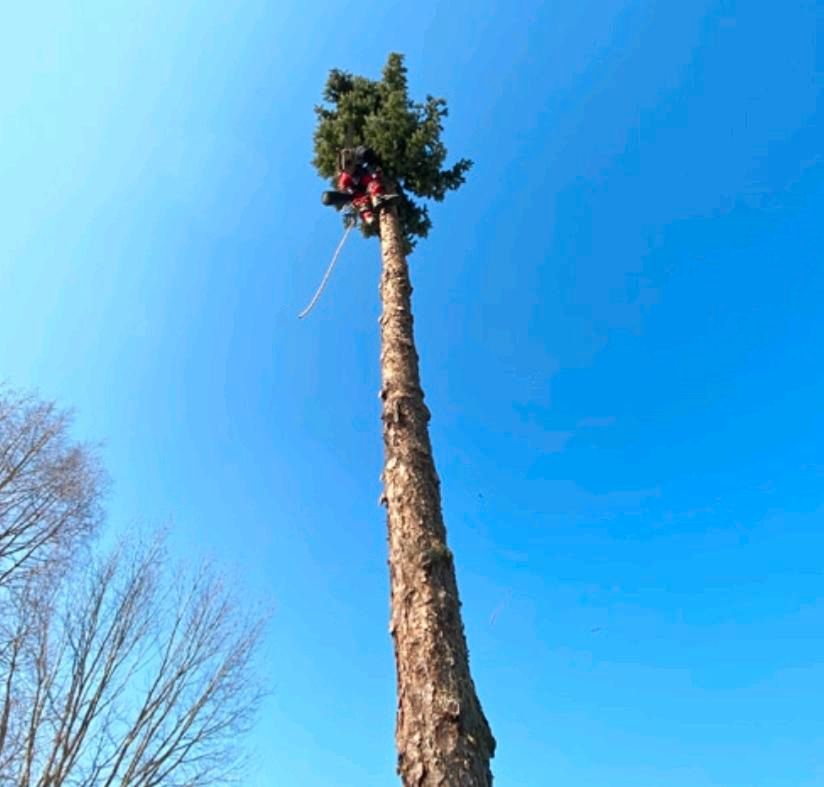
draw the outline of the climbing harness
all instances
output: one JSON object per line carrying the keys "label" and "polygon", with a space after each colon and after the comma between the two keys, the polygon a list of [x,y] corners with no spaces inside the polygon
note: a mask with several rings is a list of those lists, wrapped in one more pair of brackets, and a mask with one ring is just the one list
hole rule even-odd
{"label": "climbing harness", "polygon": [[331,261],[325,273],[317,290],[309,303],[303,311],[299,313],[298,318],[302,319],[307,316],[314,307],[324,290],[336,264],[337,260],[351,230],[356,226],[357,222],[354,216],[348,215],[346,219],[346,227],[342,237],[335,251]]}

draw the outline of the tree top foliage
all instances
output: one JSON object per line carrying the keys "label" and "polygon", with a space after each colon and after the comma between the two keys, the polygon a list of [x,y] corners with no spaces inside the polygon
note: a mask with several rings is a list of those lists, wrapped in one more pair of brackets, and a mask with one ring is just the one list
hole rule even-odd
{"label": "tree top foliage", "polygon": [[[374,149],[380,159],[385,176],[391,185],[396,185],[402,197],[398,211],[408,250],[413,248],[417,239],[426,237],[432,225],[424,199],[443,200],[447,192],[460,188],[473,162],[462,158],[449,168],[444,168],[447,150],[441,139],[443,120],[448,114],[446,100],[428,95],[423,103],[410,100],[408,93],[407,71],[402,54],[392,53],[388,58],[379,82],[336,69],[330,71],[323,94],[324,103],[315,107],[318,122],[314,135],[314,165],[321,176],[335,182],[338,150],[363,144]],[[377,234],[375,230],[364,226],[366,236]]]}

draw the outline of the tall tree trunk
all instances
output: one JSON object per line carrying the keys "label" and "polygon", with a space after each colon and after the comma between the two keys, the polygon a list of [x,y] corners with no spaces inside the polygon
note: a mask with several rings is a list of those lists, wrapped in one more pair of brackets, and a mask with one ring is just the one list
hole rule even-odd
{"label": "tall tree trunk", "polygon": [[387,506],[391,592],[391,631],[394,641],[397,672],[398,703],[396,733],[398,769],[405,787],[488,787],[493,783],[489,762],[494,753],[495,742],[477,696],[470,673],[453,560],[447,545],[441,507],[440,491],[428,430],[429,412],[424,403],[414,338],[409,273],[398,219],[394,209],[381,211],[381,246],[383,267],[380,287],[383,309],[381,318],[383,429],[385,452],[383,503]]}

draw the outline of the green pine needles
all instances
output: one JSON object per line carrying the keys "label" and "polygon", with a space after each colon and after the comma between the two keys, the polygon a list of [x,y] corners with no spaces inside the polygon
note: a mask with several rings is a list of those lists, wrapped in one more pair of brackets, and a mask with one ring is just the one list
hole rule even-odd
{"label": "green pine needles", "polygon": [[[402,54],[392,53],[388,58],[380,82],[334,69],[330,72],[323,94],[324,104],[315,107],[318,120],[314,135],[314,165],[321,176],[335,182],[337,154],[341,148],[365,145],[372,148],[381,160],[388,191],[398,190],[402,198],[397,210],[409,253],[417,240],[427,236],[432,224],[427,207],[421,200],[442,201],[447,192],[460,188],[473,162],[462,158],[449,168],[442,168],[448,152],[441,139],[443,120],[448,113],[445,99],[430,96],[422,103],[412,101],[408,94],[407,71]],[[377,234],[377,229],[363,226],[363,232],[366,237]]]}

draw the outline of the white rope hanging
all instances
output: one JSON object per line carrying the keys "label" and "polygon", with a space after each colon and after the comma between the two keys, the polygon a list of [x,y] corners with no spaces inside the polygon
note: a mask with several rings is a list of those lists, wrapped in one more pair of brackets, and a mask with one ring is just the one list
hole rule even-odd
{"label": "white rope hanging", "polygon": [[316,292],[309,303],[303,311],[299,313],[298,318],[302,319],[307,316],[316,304],[326,286],[328,281],[335,266],[341,251],[349,234],[355,225],[354,223],[349,223],[346,228],[342,237],[335,251],[330,264],[327,269]]}

